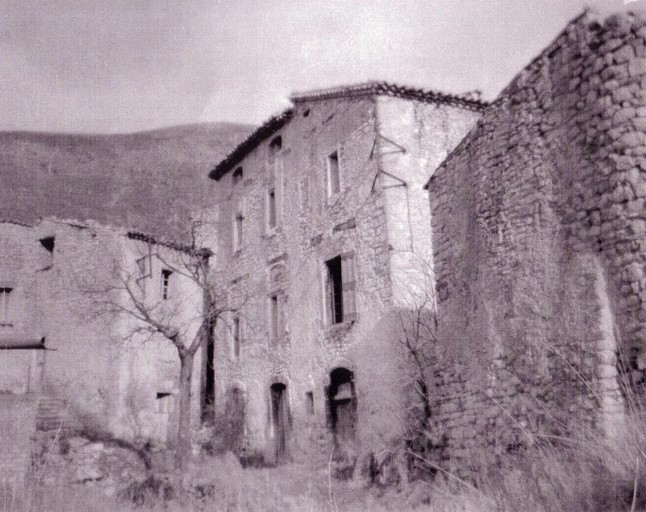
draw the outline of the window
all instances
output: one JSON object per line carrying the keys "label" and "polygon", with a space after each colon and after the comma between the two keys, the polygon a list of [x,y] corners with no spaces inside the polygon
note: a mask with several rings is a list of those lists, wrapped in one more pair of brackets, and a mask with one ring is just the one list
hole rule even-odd
{"label": "window", "polygon": [[306,392],[305,395],[305,402],[306,414],[309,415],[313,415],[314,413],[314,403],[313,392]]}
{"label": "window", "polygon": [[234,187],[238,184],[242,182],[243,176],[243,171],[242,167],[238,167],[233,173],[232,176],[232,183]]}
{"label": "window", "polygon": [[272,139],[269,145],[270,155],[274,155],[280,151],[282,150],[282,136],[278,136]]}
{"label": "window", "polygon": [[41,244],[48,252],[53,253],[54,248],[55,244],[55,237],[51,236],[53,237],[46,237],[39,240]]}
{"label": "window", "polygon": [[242,341],[241,320],[239,316],[234,316],[233,320],[231,332],[232,340],[232,352],[234,359],[238,359],[240,355],[240,346]]}
{"label": "window", "polygon": [[163,414],[167,414],[171,412],[172,408],[173,395],[168,392],[156,392],[156,409],[157,413]]}
{"label": "window", "polygon": [[276,199],[275,188],[273,187],[268,190],[267,201],[267,226],[270,230],[276,228]]}
{"label": "window", "polygon": [[356,320],[355,292],[354,269],[354,253],[350,252],[333,258],[325,262],[325,303],[326,309],[325,314],[328,324],[337,324],[343,322],[348,322]]}
{"label": "window", "polygon": [[340,174],[339,155],[338,151],[334,151],[333,153],[328,156],[328,198],[340,191]]}
{"label": "window", "polygon": [[170,278],[173,272],[167,269],[162,269],[161,274],[161,295],[163,300],[166,300],[170,298]]}
{"label": "window", "polygon": [[283,336],[285,332],[283,318],[283,313],[280,294],[276,293],[271,295],[269,301],[269,312],[270,334],[271,339],[277,339]]}
{"label": "window", "polygon": [[0,287],[0,325],[11,325],[10,310],[10,295],[12,291],[12,288],[6,287]]}
{"label": "window", "polygon": [[238,251],[242,248],[243,232],[243,222],[244,218],[241,212],[238,212],[235,217],[234,222],[234,251]]}

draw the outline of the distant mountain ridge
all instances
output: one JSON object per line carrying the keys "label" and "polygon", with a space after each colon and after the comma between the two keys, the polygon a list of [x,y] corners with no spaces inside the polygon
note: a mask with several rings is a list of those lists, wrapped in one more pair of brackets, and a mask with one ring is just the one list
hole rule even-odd
{"label": "distant mountain ridge", "polygon": [[209,171],[252,130],[253,126],[228,123],[209,123],[178,126],[129,134],[97,135],[30,132],[0,132],[0,218],[33,224],[41,217],[52,216],[79,220],[94,219],[103,223],[125,227],[177,241],[187,241],[190,212],[206,207],[215,200],[215,182],[208,178]]}

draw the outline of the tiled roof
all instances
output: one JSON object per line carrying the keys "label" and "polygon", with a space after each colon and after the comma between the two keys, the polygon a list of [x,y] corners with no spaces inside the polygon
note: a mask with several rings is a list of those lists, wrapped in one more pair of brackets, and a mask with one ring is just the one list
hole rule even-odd
{"label": "tiled roof", "polygon": [[473,110],[480,110],[486,107],[488,103],[477,99],[473,99],[465,95],[453,95],[425,89],[402,86],[386,82],[368,82],[365,83],[297,93],[293,93],[289,98],[295,103],[302,101],[329,99],[343,97],[349,97],[383,95],[426,102],[447,104]]}
{"label": "tiled roof", "polygon": [[[435,91],[395,85],[387,82],[369,82],[365,83],[291,94],[290,100],[295,103],[306,101],[346,97],[352,97],[384,95],[432,103],[446,104],[466,109],[479,111],[484,109],[489,103],[479,100],[470,98],[466,96],[445,94]],[[288,122],[293,117],[293,109],[290,108],[282,113],[269,119],[254,131],[230,153],[210,172],[209,177],[218,180],[225,174],[232,169],[252,150],[263,140],[274,133]]]}
{"label": "tiled roof", "polygon": [[290,108],[278,115],[272,117],[256,129],[231,152],[210,172],[209,177],[213,179],[218,180],[231,169],[248,153],[257,146],[259,142],[273,134],[292,118],[294,110]]}
{"label": "tiled roof", "polygon": [[134,231],[128,231],[126,236],[131,239],[162,246],[178,251],[186,253],[192,256],[205,256],[209,257],[213,254],[209,249],[201,248],[197,248],[187,245],[180,244],[175,242],[162,240],[147,234]]}

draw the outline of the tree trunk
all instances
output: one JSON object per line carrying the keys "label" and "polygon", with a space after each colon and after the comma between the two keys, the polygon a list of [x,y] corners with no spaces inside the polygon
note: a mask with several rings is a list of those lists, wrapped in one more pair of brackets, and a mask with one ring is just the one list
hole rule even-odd
{"label": "tree trunk", "polygon": [[193,366],[193,358],[194,354],[190,353],[180,354],[180,372],[178,414],[178,429],[175,459],[175,465],[176,469],[183,469],[188,461],[191,451],[191,385],[191,381]]}

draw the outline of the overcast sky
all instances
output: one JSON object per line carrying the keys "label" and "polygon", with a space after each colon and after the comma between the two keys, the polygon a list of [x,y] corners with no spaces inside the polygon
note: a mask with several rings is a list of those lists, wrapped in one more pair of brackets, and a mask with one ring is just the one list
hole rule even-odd
{"label": "overcast sky", "polygon": [[[126,132],[179,124],[210,121],[258,123],[284,108],[290,92],[370,80],[383,80],[455,93],[481,89],[490,100],[586,5],[581,0],[0,0],[0,130],[37,130],[77,132]],[[605,10],[640,7],[646,0],[592,0],[586,3]]]}

